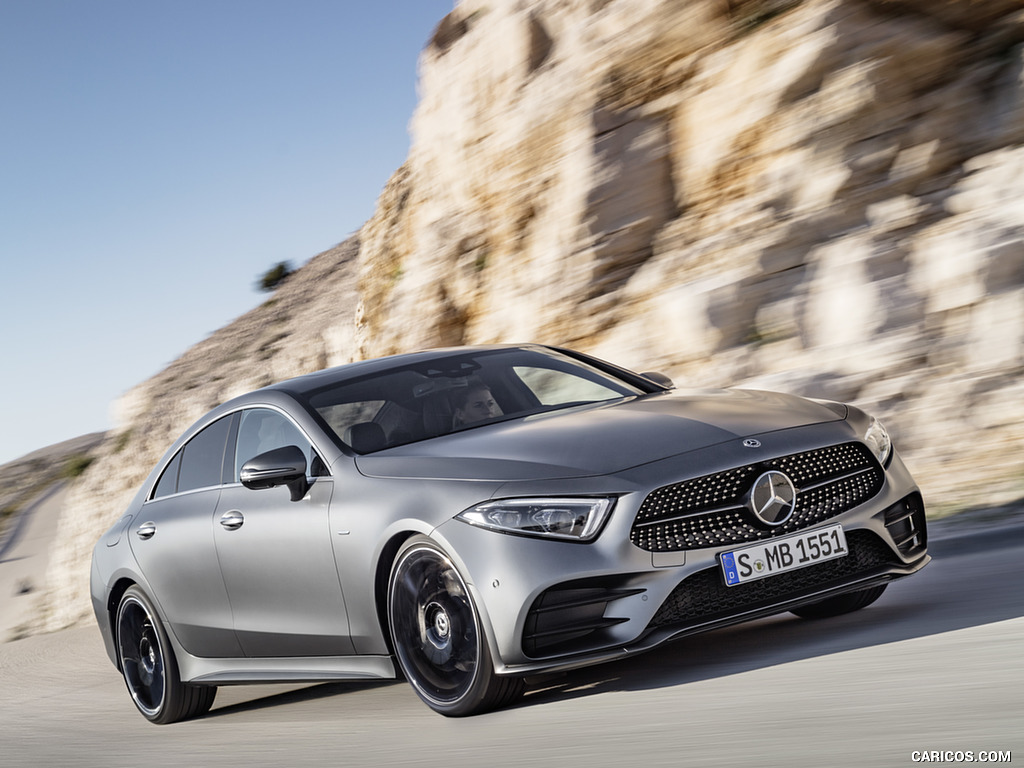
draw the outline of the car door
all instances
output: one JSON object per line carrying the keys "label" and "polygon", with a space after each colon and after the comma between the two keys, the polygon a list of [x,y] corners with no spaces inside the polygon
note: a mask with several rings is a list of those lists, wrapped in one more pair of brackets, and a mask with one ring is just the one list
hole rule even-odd
{"label": "car door", "polygon": [[186,651],[199,657],[231,657],[243,655],[234,633],[231,608],[219,569],[212,528],[223,480],[230,476],[231,458],[226,453],[236,418],[232,415],[218,420],[198,433],[172,458],[129,530],[130,545],[151,592],[172,630]]}
{"label": "car door", "polygon": [[[354,653],[344,598],[333,551],[329,521],[329,508],[334,486],[308,437],[282,412],[268,408],[252,408],[241,413],[233,464],[233,483],[223,488],[218,500],[213,536],[231,606],[235,632],[245,655],[254,657],[349,655]],[[289,489],[283,486],[258,490],[248,489],[237,482],[242,464],[263,452],[291,445],[298,445],[306,455],[310,487],[302,500],[292,502]]]}

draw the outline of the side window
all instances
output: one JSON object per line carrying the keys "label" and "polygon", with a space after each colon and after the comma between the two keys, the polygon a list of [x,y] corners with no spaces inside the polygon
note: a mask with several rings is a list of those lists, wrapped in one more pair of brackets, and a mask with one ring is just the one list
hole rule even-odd
{"label": "side window", "polygon": [[177,487],[178,492],[188,491],[193,489],[220,485],[222,481],[225,451],[231,424],[231,416],[220,419],[200,432],[187,443],[181,453],[180,468]]}
{"label": "side window", "polygon": [[266,409],[251,409],[243,411],[238,433],[234,470],[234,481],[239,479],[241,467],[245,462],[262,453],[290,445],[295,445],[302,449],[306,456],[308,476],[327,474],[323,463],[316,454],[309,441],[294,423],[277,411]]}
{"label": "side window", "polygon": [[333,430],[340,436],[344,436],[349,428],[357,424],[373,421],[386,401],[380,400],[362,402],[344,403],[317,408],[319,413]]}
{"label": "side window", "polygon": [[177,488],[177,483],[182,453],[180,450],[169,463],[157,484],[153,494],[153,498],[157,498],[175,493]]}

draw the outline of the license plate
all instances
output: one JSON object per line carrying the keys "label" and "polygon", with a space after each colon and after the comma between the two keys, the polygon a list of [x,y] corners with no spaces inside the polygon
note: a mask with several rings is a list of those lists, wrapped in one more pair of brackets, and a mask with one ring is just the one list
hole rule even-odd
{"label": "license plate", "polygon": [[733,586],[809,566],[813,564],[846,556],[848,551],[842,525],[831,526],[780,538],[721,554],[720,559],[726,586]]}

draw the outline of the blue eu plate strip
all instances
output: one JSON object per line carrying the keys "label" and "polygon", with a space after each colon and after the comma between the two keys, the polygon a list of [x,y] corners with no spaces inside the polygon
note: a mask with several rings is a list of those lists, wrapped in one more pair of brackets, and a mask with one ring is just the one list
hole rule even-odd
{"label": "blue eu plate strip", "polygon": [[724,553],[722,556],[722,561],[727,585],[734,585],[740,582],[735,564],[734,553]]}

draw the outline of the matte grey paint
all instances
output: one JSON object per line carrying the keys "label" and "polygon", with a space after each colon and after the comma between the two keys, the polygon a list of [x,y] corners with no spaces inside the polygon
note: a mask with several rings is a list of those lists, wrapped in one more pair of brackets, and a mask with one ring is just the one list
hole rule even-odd
{"label": "matte grey paint", "polygon": [[370,476],[479,480],[500,480],[575,478],[610,474],[676,454],[687,453],[746,436],[840,419],[833,410],[813,401],[775,393],[735,390],[708,390],[697,392],[671,391],[638,399],[586,405],[445,436],[355,458],[360,471]]}
{"label": "matte grey paint", "polygon": [[[320,422],[296,400],[329,381],[384,371],[396,365],[458,354],[456,349],[362,362],[306,376],[241,396],[217,408],[190,427],[157,464],[118,523],[96,544],[91,573],[93,605],[109,656],[116,663],[109,617],[125,584],[135,583],[152,598],[164,621],[184,681],[217,682],[320,680],[394,676],[381,616],[379,573],[387,574],[394,543],[417,532],[431,537],[447,551],[474,595],[497,673],[506,674],[574,667],[632,653],[670,639],[671,631],[636,639],[667,594],[688,574],[715,564],[720,548],[657,556],[631,545],[628,531],[642,499],[655,487],[768,458],[859,439],[871,419],[857,409],[771,393],[734,391],[667,391],[648,381],[649,395],[507,421],[360,456],[323,431]],[[309,440],[330,471],[328,477],[307,477],[308,493],[293,502],[286,487],[252,490],[238,483],[148,500],[162,469],[193,435],[220,417],[250,407],[272,408],[288,415]],[[527,659],[520,644],[527,608],[542,590],[566,580],[607,574],[631,574],[632,584],[646,591],[616,602],[616,614],[630,620],[615,627],[616,644],[566,658]],[[588,544],[506,535],[453,520],[460,511],[492,498],[556,495],[612,495],[616,504],[600,537]],[[881,517],[884,509],[918,489],[899,457],[894,454],[878,497],[836,518],[846,530],[871,529],[889,542]],[[910,574],[927,564],[927,554],[891,573]],[[747,448],[742,440],[756,435],[760,448]],[[156,530],[148,539],[138,533],[149,522]]]}

